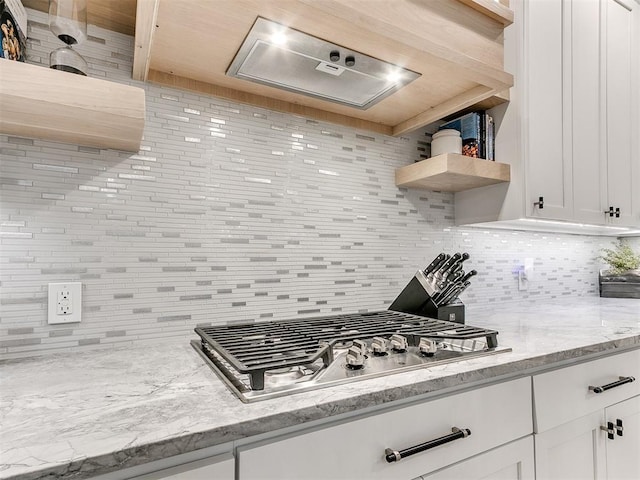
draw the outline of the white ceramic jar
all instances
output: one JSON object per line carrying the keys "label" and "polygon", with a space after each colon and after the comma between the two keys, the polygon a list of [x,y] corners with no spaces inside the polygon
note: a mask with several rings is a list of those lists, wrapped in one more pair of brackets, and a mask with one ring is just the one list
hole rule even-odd
{"label": "white ceramic jar", "polygon": [[462,139],[459,131],[454,129],[445,129],[437,132],[432,135],[431,152],[432,157],[442,154],[449,153],[453,153],[462,154]]}

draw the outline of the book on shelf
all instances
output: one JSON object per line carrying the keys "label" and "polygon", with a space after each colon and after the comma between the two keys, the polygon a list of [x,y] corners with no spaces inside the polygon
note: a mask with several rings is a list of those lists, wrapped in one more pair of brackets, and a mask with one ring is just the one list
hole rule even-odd
{"label": "book on shelf", "polygon": [[438,130],[449,129],[455,129],[461,133],[462,141],[462,154],[470,157],[491,160],[495,160],[495,148],[494,143],[495,128],[493,119],[490,115],[483,111],[471,112],[449,121],[440,126]]}

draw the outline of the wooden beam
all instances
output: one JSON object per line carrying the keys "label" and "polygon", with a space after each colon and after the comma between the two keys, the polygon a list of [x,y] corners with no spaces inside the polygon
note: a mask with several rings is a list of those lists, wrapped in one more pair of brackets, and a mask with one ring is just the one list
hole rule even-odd
{"label": "wooden beam", "polygon": [[351,117],[318,109],[241,91],[226,87],[219,86],[150,69],[148,76],[148,82],[170,87],[203,93],[239,102],[277,111],[306,117],[321,121],[343,125],[349,127],[367,130],[387,135],[392,135],[392,126]]}
{"label": "wooden beam", "polygon": [[398,124],[393,127],[393,135],[398,136],[429,124],[450,114],[464,109],[490,96],[494,92],[488,87],[481,85],[471,89],[464,93],[448,100],[416,116]]}
{"label": "wooden beam", "polygon": [[137,0],[134,57],[133,63],[132,78],[135,80],[146,81],[148,76],[153,37],[156,27],[156,23],[159,4],[159,0]]}

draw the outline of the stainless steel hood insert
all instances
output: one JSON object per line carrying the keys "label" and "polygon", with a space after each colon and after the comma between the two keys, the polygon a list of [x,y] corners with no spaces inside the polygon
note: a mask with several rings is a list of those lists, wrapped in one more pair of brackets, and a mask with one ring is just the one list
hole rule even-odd
{"label": "stainless steel hood insert", "polygon": [[258,17],[227,71],[227,75],[238,78],[337,103],[360,109],[367,109],[420,76],[418,73],[405,69],[270,21],[263,18]]}

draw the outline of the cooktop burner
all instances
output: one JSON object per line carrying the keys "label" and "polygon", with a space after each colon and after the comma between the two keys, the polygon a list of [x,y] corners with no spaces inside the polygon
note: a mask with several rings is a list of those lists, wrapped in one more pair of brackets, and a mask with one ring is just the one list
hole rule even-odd
{"label": "cooktop burner", "polygon": [[245,402],[250,402],[333,385],[462,360],[471,357],[511,351],[509,348],[498,348],[497,331],[400,312],[386,310],[370,313],[339,315],[302,319],[236,324],[194,329],[202,340],[191,342],[194,347],[227,385]]}

